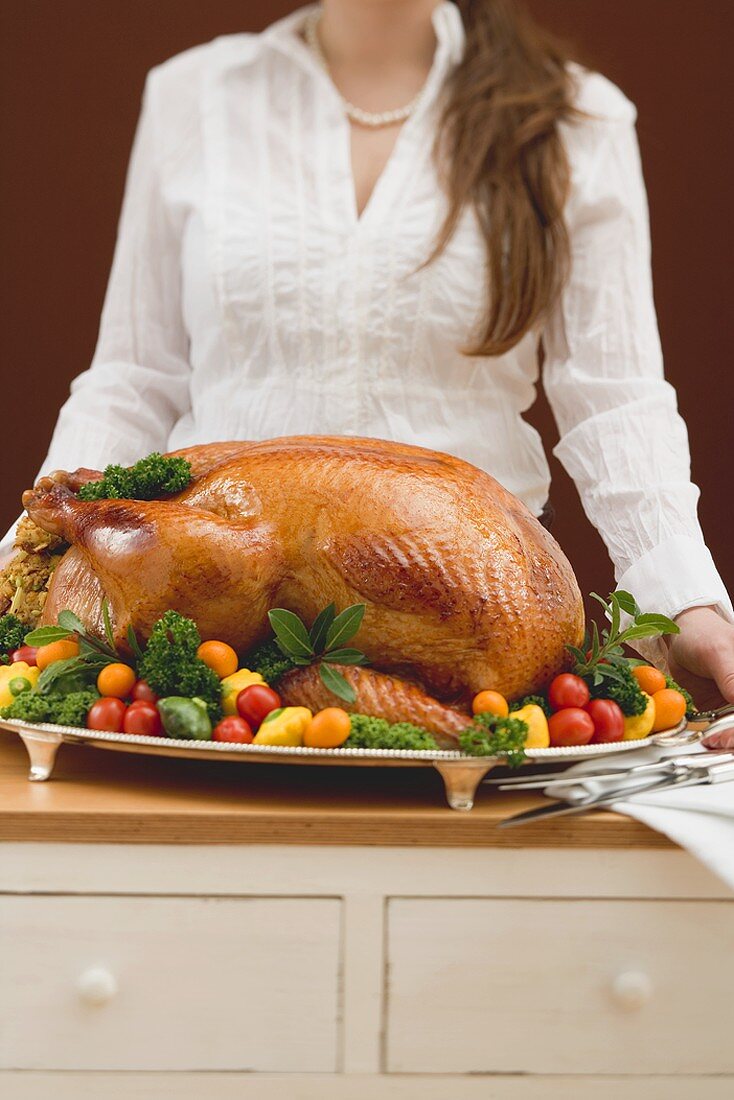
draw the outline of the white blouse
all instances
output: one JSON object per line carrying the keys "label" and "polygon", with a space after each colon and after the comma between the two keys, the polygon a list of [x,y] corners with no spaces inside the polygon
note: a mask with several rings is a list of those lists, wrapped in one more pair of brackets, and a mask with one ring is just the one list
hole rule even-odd
{"label": "white blouse", "polygon": [[573,274],[551,323],[499,358],[468,358],[462,353],[486,301],[484,244],[469,210],[442,257],[421,269],[446,209],[431,156],[441,85],[463,50],[463,25],[456,5],[445,1],[434,11],[437,51],[419,107],[402,128],[391,156],[361,217],[357,215],[350,162],[349,129],[334,85],[297,33],[305,8],[258,34],[228,35],[175,57],[150,72],[130,165],[114,261],[92,366],[74,381],[42,469],[129,464],[149,451],[225,439],[258,439],[293,434],[361,435],[414,443],[457,455],[487,470],[538,515],[548,495],[550,475],[541,439],[521,415],[535,400],[540,336],[546,349],[543,381],[562,435],[555,452],[578,486],[586,512],[606,541],[620,586],[634,593],[643,608],[675,614],[689,606],[709,603],[734,620],[730,601],[704,542],[695,511],[700,491],[691,483],[686,429],[663,370],[651,288],[648,219],[631,103],[602,76],[577,70],[578,106],[595,117],[563,127],[574,178],[567,214],[572,237]]}

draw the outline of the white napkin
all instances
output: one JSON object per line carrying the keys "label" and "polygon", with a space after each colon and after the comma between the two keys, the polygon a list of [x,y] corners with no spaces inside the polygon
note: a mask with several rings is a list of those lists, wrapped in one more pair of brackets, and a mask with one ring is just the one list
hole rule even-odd
{"label": "white napkin", "polygon": [[[734,781],[631,795],[612,804],[615,811],[637,819],[667,836],[697,858],[734,890]],[[599,794],[622,785],[624,777],[608,780],[583,779],[584,771],[600,769],[601,761],[595,758],[570,768],[568,774],[578,777],[579,782],[547,788],[546,794],[572,802],[592,794]],[[610,768],[652,763],[679,753],[689,753],[693,750],[689,746],[676,750],[649,747],[624,754],[624,759],[609,757]],[[654,774],[649,772],[639,776],[629,776],[630,792],[643,783],[652,781]],[[699,747],[697,751],[708,756],[706,750]]]}

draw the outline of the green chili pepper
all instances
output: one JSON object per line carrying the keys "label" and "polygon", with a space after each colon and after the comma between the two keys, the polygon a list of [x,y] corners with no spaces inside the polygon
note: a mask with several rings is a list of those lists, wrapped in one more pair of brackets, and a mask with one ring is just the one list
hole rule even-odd
{"label": "green chili pepper", "polygon": [[173,696],[159,700],[157,705],[166,734],[172,738],[188,740],[207,740],[211,738],[212,728],[205,701],[197,697],[193,698],[177,697]]}

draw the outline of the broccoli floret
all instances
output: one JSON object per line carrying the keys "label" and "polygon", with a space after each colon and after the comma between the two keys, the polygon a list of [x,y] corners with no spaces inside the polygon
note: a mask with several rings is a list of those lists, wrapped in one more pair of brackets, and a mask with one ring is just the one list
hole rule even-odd
{"label": "broccoli floret", "polygon": [[221,716],[221,687],[219,677],[197,655],[197,650],[202,641],[194,621],[170,609],[155,623],[138,668],[138,675],[148,683],[155,693],[162,697],[173,696],[198,697],[205,700],[211,721],[215,724]]}
{"label": "broccoli floret", "polygon": [[438,746],[432,735],[425,730],[406,722],[391,724],[386,720],[360,714],[351,714],[351,731],[345,746],[350,748],[406,750],[417,751],[435,751]]}
{"label": "broccoli floret", "polygon": [[117,465],[108,465],[101,479],[87,483],[80,488],[78,494],[79,499],[86,501],[105,499],[125,499],[152,500],[161,496],[181,492],[191,481],[191,464],[183,457],[166,457],[157,452],[149,455],[128,468]]}
{"label": "broccoli floret", "polygon": [[64,695],[51,693],[43,695],[32,691],[26,691],[17,696],[10,705],[0,711],[1,717],[33,722],[75,726],[85,726],[87,713],[92,705],[99,696],[95,690],[84,690],[69,693]]}
{"label": "broccoli floret", "polygon": [[[624,661],[611,665],[598,665],[598,671],[603,674],[600,683],[589,685],[591,698],[597,698],[610,699],[617,702],[626,717],[638,716],[644,713],[647,705],[647,701],[644,694],[632,672],[630,665]],[[606,669],[611,671],[612,675],[603,675]]]}
{"label": "broccoli floret", "polygon": [[511,713],[521,709],[527,705],[535,705],[539,706],[547,717],[552,716],[552,709],[549,702],[543,695],[533,694],[524,697],[511,703],[509,708]]}
{"label": "broccoli floret", "polygon": [[272,686],[288,672],[297,666],[291,658],[283,654],[274,639],[270,639],[252,650],[245,658],[243,662],[244,667],[260,674],[268,685]]}
{"label": "broccoli floret", "polygon": [[29,628],[21,622],[19,618],[13,614],[6,614],[0,618],[0,657],[5,657],[13,650],[23,646],[25,636],[28,632]]}
{"label": "broccoli floret", "polygon": [[526,722],[521,719],[499,716],[488,713],[483,713],[475,716],[473,724],[459,734],[459,748],[466,754],[480,756],[492,756],[501,755],[505,756],[510,767],[519,767],[524,761],[526,756],[524,747],[529,730]]}
{"label": "broccoli floret", "polygon": [[666,674],[666,687],[670,689],[678,691],[685,698],[687,706],[685,717],[690,721],[698,714],[698,709],[690,693],[683,687],[674,680],[672,676]]}

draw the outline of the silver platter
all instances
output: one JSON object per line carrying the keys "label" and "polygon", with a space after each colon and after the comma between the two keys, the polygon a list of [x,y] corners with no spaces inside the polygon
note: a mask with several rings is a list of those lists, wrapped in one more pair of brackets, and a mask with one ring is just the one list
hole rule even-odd
{"label": "silver platter", "polygon": [[[348,748],[326,749],[238,744],[208,741],[186,741],[167,738],[95,731],[75,727],[24,723],[17,720],[1,719],[0,729],[19,734],[27,749],[30,759],[29,780],[42,781],[51,777],[59,745],[67,743],[128,753],[178,758],[274,764],[308,764],[326,766],[434,767],[444,779],[447,800],[452,809],[468,811],[472,808],[477,787],[489,771],[503,763],[499,757],[472,757],[450,750],[423,751],[352,749]],[[553,764],[611,755],[644,747],[652,743],[653,737],[633,741],[575,747],[526,750],[528,762]]]}

